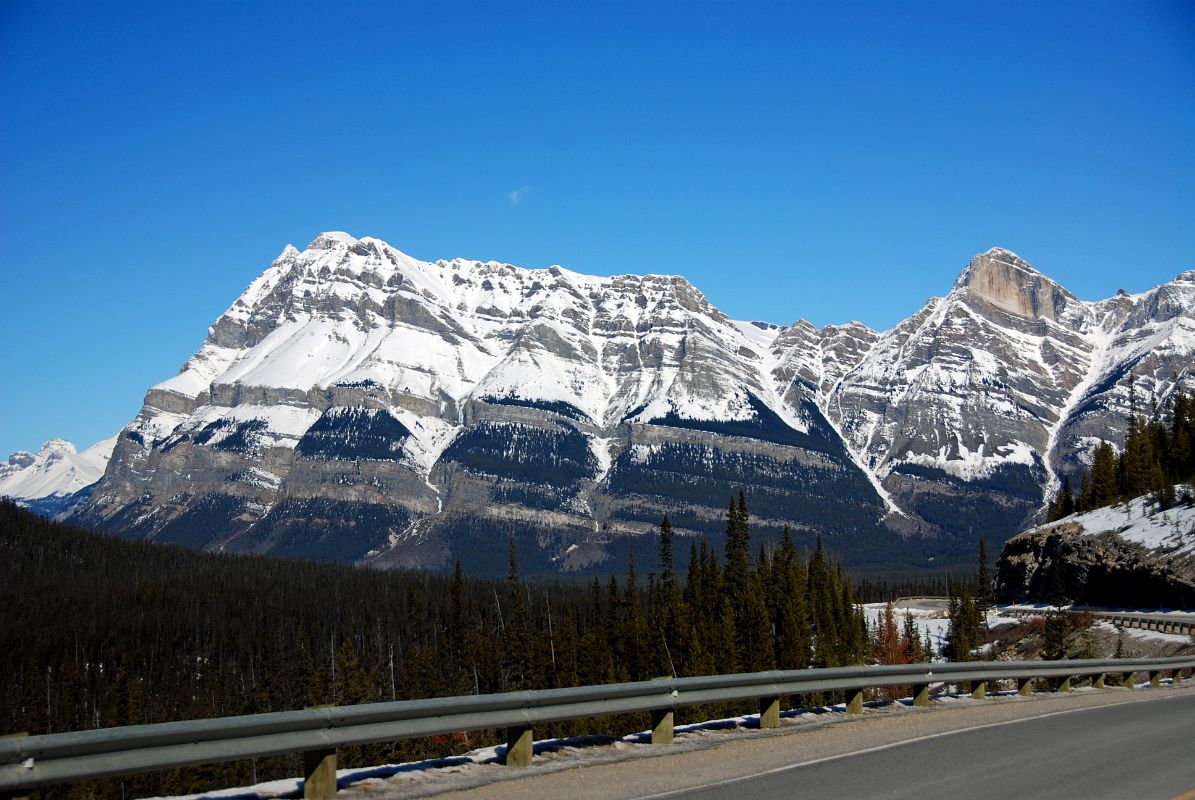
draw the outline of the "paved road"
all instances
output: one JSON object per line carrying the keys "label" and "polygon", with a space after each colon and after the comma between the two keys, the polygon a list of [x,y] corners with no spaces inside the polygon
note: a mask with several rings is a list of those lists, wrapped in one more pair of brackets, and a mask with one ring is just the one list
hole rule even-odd
{"label": "paved road", "polygon": [[1195,789],[1195,694],[1168,702],[1132,703],[1059,712],[1022,721],[936,735],[867,752],[781,768],[769,774],[666,795],[691,800],[737,799],[768,800],[802,796],[832,799],[877,798],[928,800],[963,797],[978,800],[1013,798],[1174,798]]}
{"label": "paved road", "polygon": [[947,598],[905,598],[894,601],[894,610],[898,611],[911,610],[918,610],[943,612],[943,617],[948,610],[949,606],[949,602]]}
{"label": "paved road", "polygon": [[920,710],[900,705],[871,710],[859,718],[838,714],[784,720],[778,731],[741,730],[679,737],[676,745],[658,749],[648,744],[537,755],[535,766],[521,771],[498,766],[474,766],[347,788],[345,798],[439,797],[443,800],[501,800],[508,798],[587,800],[642,800],[646,798],[853,798],[1072,798],[1172,798],[1195,789],[1195,682],[1158,688],[1083,690],[1066,695],[1004,696],[978,701],[963,699]]}

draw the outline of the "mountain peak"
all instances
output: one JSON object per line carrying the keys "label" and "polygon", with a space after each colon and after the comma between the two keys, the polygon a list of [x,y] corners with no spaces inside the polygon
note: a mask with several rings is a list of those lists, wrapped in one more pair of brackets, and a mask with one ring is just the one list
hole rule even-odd
{"label": "mountain peak", "polygon": [[1030,319],[1048,318],[1054,320],[1068,301],[1076,299],[1070,293],[1011,251],[996,247],[975,256],[960,275],[955,285],[956,290],[961,290],[969,297],[979,299],[1013,314]]}
{"label": "mountain peak", "polygon": [[340,231],[330,231],[320,233],[307,247],[308,250],[330,250],[339,245],[350,247],[356,244],[358,240],[350,234]]}
{"label": "mountain peak", "polygon": [[38,456],[50,456],[54,454],[75,454],[77,450],[74,444],[64,439],[55,437],[48,440],[41,447]]}

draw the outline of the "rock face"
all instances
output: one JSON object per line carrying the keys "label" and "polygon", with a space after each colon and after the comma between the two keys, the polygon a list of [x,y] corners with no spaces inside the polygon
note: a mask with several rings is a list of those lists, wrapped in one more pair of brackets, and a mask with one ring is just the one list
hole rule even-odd
{"label": "rock face", "polygon": [[1195,608],[1195,507],[1188,504],[1163,511],[1156,510],[1147,498],[1138,498],[1133,503],[1069,517],[1053,524],[1032,529],[1007,540],[997,565],[996,588],[998,601],[1072,602],[1106,607]]}
{"label": "rock face", "polygon": [[874,474],[897,505],[920,522],[949,530],[974,530],[999,540],[1029,524],[1060,475],[1085,468],[1100,437],[1123,443],[1124,421],[1134,403],[1139,412],[1167,399],[1176,385],[1188,392],[1195,388],[1195,373],[1189,368],[1195,347],[1195,272],[1182,273],[1175,281],[1138,296],[1121,295],[1096,303],[1081,301],[1007,250],[993,249],[974,258],[945,298],[931,299],[923,309],[877,338],[856,367],[844,375],[826,402],[827,413],[865,467]]}
{"label": "rock face", "polygon": [[630,535],[652,530],[667,510],[683,532],[718,531],[727,497],[740,486],[752,486],[752,512],[764,528],[788,525],[838,536],[874,535],[887,508],[819,408],[817,394],[787,387],[783,398],[772,376],[777,326],[732,322],[683,278],[663,276],[586,277],[563,269],[527,270],[493,262],[418,262],[377,240],[323,233],[303,253],[289,247],[212,327],[204,344],[179,375],[149,390],[142,412],[121,434],[112,463],[78,521],[114,532],[192,546],[439,568],[459,557],[477,572],[503,564],[506,533],[537,543],[526,569],[573,568],[604,558]]}
{"label": "rock face", "polygon": [[719,536],[727,496],[747,486],[753,517],[764,536],[790,524],[807,541],[825,534],[850,561],[911,547],[892,530],[938,537],[915,551],[971,552],[975,536],[1003,539],[1037,511],[1057,471],[1080,465],[1091,443],[1088,432],[1126,405],[1125,376],[1138,375],[1137,397],[1164,397],[1174,386],[1168,368],[1190,389],[1195,272],[1143,295],[1085,304],[1005,250],[977,255],[949,292],[885,334],[856,323],[819,329],[802,320],[788,327],[730,320],[683,278],[672,276],[587,277],[559,267],[532,271],[494,262],[418,261],[375,239],[326,232],[301,252],[290,245],[211,327],[204,343],[178,375],[148,390],[141,413],[119,435],[111,461],[76,521],[116,533],[201,547],[405,566],[445,567],[458,557],[476,573],[504,566],[507,535],[518,538],[527,572],[582,568],[637,546],[668,511],[680,533]]}

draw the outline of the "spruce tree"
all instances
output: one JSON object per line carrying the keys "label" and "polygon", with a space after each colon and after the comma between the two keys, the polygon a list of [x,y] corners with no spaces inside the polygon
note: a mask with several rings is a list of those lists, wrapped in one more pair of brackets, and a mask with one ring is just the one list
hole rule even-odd
{"label": "spruce tree", "polygon": [[1063,477],[1060,495],[1060,518],[1068,516],[1075,512],[1075,503],[1074,492],[1069,473]]}
{"label": "spruce tree", "polygon": [[990,610],[994,593],[985,538],[980,536],[978,542],[978,564],[976,578],[976,591],[975,602],[978,613],[982,619],[986,619],[986,614]]}
{"label": "spruce tree", "polygon": [[509,563],[507,579],[506,605],[502,615],[502,672],[505,689],[510,691],[528,688],[531,683],[530,667],[532,662],[531,642],[522,582],[519,577],[516,545],[513,537],[508,540]]}
{"label": "spruce tree", "polygon": [[1116,503],[1119,495],[1115,452],[1110,444],[1102,441],[1095,451],[1091,473],[1091,496],[1088,510],[1104,507]]}

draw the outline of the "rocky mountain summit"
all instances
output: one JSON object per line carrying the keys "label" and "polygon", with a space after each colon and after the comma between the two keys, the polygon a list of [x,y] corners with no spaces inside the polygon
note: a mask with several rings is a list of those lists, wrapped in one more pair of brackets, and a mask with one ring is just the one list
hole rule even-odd
{"label": "rocky mountain summit", "polygon": [[852,563],[971,553],[974,538],[1002,539],[1030,521],[1059,472],[1082,464],[1096,438],[1131,403],[1163,402],[1176,385],[1195,389],[1195,271],[1146,293],[1082,302],[1008,251],[995,249],[973,258],[952,289],[886,333],[856,322],[819,329],[803,320],[789,326],[730,320],[684,278],[673,276],[584,276],[563,268],[525,269],[495,262],[415,260],[377,239],[325,232],[302,251],[289,246],[210,328],[205,342],[177,375],[149,389],[141,413],[121,431],[106,471],[74,519],[118,534],[207,548],[440,569],[459,557],[478,573],[503,565],[506,536],[516,536],[528,571],[580,569],[635,548],[652,553],[649,533],[667,511],[680,534],[719,535],[727,496],[745,488],[757,530],[766,538],[789,524],[806,543],[821,533]]}
{"label": "rocky mountain summit", "polygon": [[1082,302],[1008,250],[994,249],[973,258],[944,299],[931,299],[923,309],[882,335],[826,399],[827,412],[861,462],[876,475],[898,506],[917,519],[947,529],[985,530],[1002,538],[1026,525],[1060,475],[1090,464],[1091,451],[1102,437],[1119,445],[1130,409],[1147,414],[1153,404],[1164,403],[1177,386],[1188,392],[1195,382],[1191,367],[1195,344],[1195,271],[1185,272],[1174,281],[1140,295],[1121,294],[1101,302]]}

